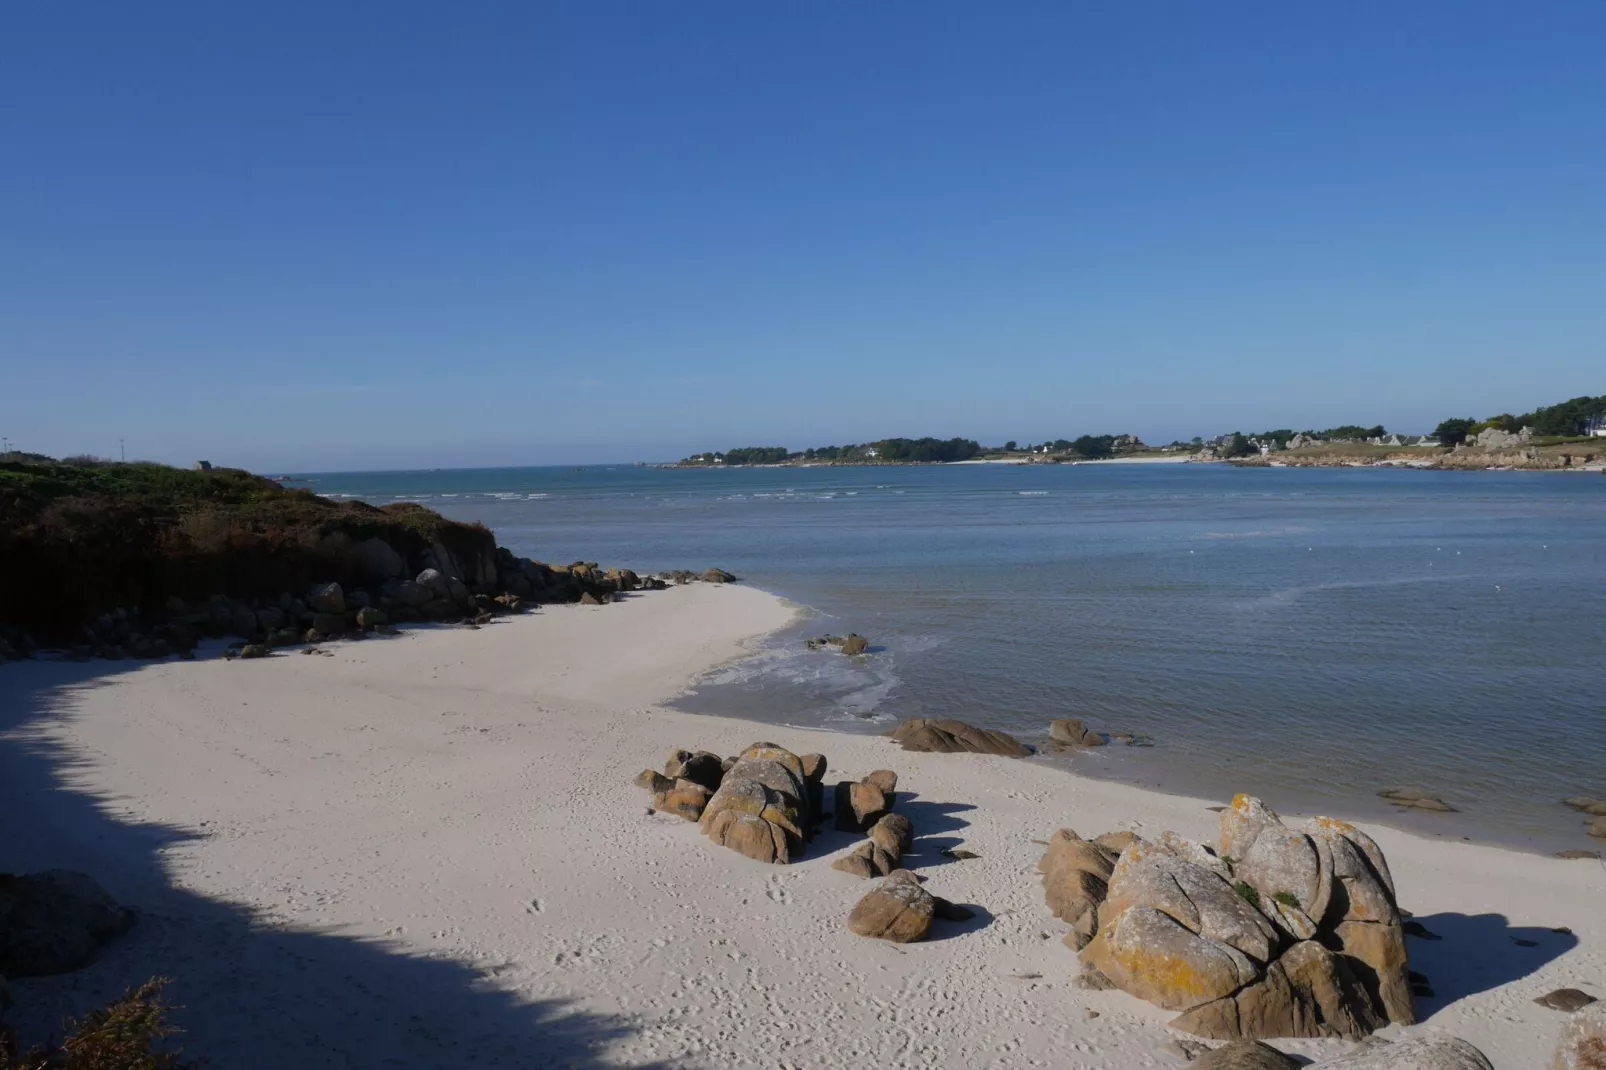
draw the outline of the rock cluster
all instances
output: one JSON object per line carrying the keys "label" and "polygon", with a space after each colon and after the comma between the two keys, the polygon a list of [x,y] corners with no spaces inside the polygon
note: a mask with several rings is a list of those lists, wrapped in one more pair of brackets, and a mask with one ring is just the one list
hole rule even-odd
{"label": "rock cluster", "polygon": [[1157,840],[1101,838],[1086,842],[1068,829],[1054,835],[1040,864],[1048,907],[1073,927],[1066,943],[1079,949],[1083,964],[1123,990],[1181,1014],[1171,1025],[1204,1038],[1362,1036],[1389,1022],[1415,1022],[1403,932],[1391,874],[1380,849],[1365,833],[1345,823],[1321,817],[1292,830],[1258,800],[1240,794],[1221,815],[1219,852],[1168,833]]}
{"label": "rock cluster", "polygon": [[851,656],[864,654],[869,651],[869,641],[864,637],[854,632],[845,637],[830,635],[805,640],[806,647],[811,650],[835,648],[845,655]]}
{"label": "rock cluster", "polygon": [[902,722],[891,732],[892,738],[906,750],[945,753],[962,753],[967,752],[999,755],[1016,758],[1030,756],[1032,750],[1009,735],[1000,731],[979,728],[958,720],[944,719],[938,720],[910,719]]}
{"label": "rock cluster", "polygon": [[20,876],[0,874],[0,978],[51,975],[79,969],[92,961],[104,945],[128,930],[134,922],[133,913],[118,905],[93,879],[74,871],[54,870]]}
{"label": "rock cluster", "polygon": [[761,862],[785,864],[800,856],[818,818],[827,761],[817,753],[800,757],[770,742],[755,743],[737,756],[723,759],[711,752],[678,750],[671,754],[662,773],[649,769],[639,773],[634,783],[652,793],[652,810],[670,813],[696,823],[711,840]]}
{"label": "rock cluster", "polygon": [[1597,838],[1606,839],[1606,800],[1590,797],[1576,797],[1563,800],[1564,805],[1586,816],[1588,835]]}
{"label": "rock cluster", "polygon": [[[235,657],[267,657],[272,648],[391,632],[393,624],[417,622],[458,622],[482,625],[501,615],[521,613],[540,603],[608,604],[624,592],[665,588],[669,583],[734,582],[735,576],[714,568],[703,574],[677,572],[644,577],[629,569],[602,568],[592,561],[553,567],[490,545],[485,552],[459,554],[436,541],[416,555],[422,568],[411,574],[401,554],[383,539],[368,538],[349,547],[359,582],[317,582],[302,591],[245,599],[215,594],[202,599],[168,598],[159,610],[118,607],[91,619],[65,647],[70,658],[151,659],[190,654],[202,638],[237,638]],[[0,630],[0,662],[31,655],[34,645],[16,629]]]}
{"label": "rock cluster", "polygon": [[1057,751],[1070,749],[1100,747],[1110,744],[1118,743],[1130,746],[1145,747],[1154,745],[1149,737],[1125,731],[1103,732],[1090,728],[1082,720],[1074,718],[1055,719],[1050,725],[1049,748]]}
{"label": "rock cluster", "polygon": [[866,878],[887,876],[899,869],[902,856],[912,843],[914,834],[913,826],[907,817],[892,812],[898,775],[890,770],[878,770],[858,781],[841,781],[836,785],[834,806],[835,824],[838,831],[866,834],[867,838],[833,863],[834,869]]}
{"label": "rock cluster", "polygon": [[[915,829],[908,817],[891,811],[896,797],[897,774],[890,770],[876,770],[858,781],[842,781],[836,786],[836,825],[839,831],[864,832],[867,838],[835,860],[831,868],[863,878],[883,878],[854,907],[848,919],[849,930],[859,935],[901,943],[920,941],[928,935],[933,919],[960,921],[973,917],[972,911],[926,891],[920,884],[921,879],[902,867],[902,857],[913,844]],[[976,857],[970,852],[955,852],[953,857]]]}

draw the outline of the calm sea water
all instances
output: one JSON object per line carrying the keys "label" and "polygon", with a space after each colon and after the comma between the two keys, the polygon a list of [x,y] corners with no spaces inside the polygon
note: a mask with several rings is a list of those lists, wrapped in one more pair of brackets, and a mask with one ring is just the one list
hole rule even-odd
{"label": "calm sea water", "polygon": [[[1606,477],[1587,475],[1113,465],[689,470],[613,467],[334,474],[307,477],[316,491],[374,501],[417,500],[456,518],[484,521],[514,551],[554,563],[582,559],[649,570],[717,565],[812,609],[812,618],[747,661],[713,674],[680,704],[690,709],[785,723],[879,732],[906,716],[954,716],[1039,741],[1056,716],[1153,736],[1154,748],[1115,747],[1054,759],[1089,774],[1222,799],[1246,789],[1289,811],[1310,809],[1545,850],[1591,843],[1561,796],[1606,792]],[[1464,811],[1454,816],[1396,815],[1374,792],[1400,786],[1433,790]],[[873,656],[854,660],[803,649],[804,635],[851,630],[872,637]]]}

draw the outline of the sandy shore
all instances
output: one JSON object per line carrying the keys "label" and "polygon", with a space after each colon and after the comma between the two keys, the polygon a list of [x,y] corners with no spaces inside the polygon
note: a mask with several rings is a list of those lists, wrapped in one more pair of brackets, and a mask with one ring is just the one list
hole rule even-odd
{"label": "sandy shore", "polygon": [[[1088,993],[1069,986],[1077,965],[1034,879],[1039,840],[1061,825],[1090,834],[1120,828],[1212,838],[1217,819],[1204,802],[1076,777],[1032,761],[903,753],[888,740],[782,729],[668,711],[655,705],[793,616],[781,601],[753,589],[694,585],[599,608],[556,607],[477,630],[441,630],[329,647],[334,655],[142,665],[23,663],[0,667],[0,869],[77,868],[93,874],[142,916],[139,926],[85,972],[16,982],[12,1022],[32,1034],[154,972],[172,976],[190,1051],[219,1067],[868,1066],[1130,1068],[1173,1065],[1165,1013],[1118,992]],[[1544,1066],[1564,1018],[1531,999],[1565,985],[1606,997],[1606,871],[1597,863],[1547,859],[1377,829],[1407,906],[1441,941],[1410,940],[1413,964],[1435,987],[1417,1031],[1459,1034],[1481,1047],[1501,1070]],[[829,868],[829,855],[851,841],[831,833],[799,865],[766,868],[701,840],[695,825],[648,814],[632,776],[680,744],[730,753],[759,738],[829,755],[831,776],[894,768],[919,838],[909,862],[939,895],[981,907],[975,921],[943,927],[932,942],[902,947],[852,937],[842,923],[866,884]],[[1345,1041],[1278,1043],[1310,1055],[1348,1050]],[[981,858],[951,862],[937,852],[962,844]]]}

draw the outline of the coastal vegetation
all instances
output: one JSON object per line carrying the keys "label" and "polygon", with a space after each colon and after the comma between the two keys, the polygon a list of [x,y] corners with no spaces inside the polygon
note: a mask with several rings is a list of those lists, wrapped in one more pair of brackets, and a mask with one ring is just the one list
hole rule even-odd
{"label": "coastal vegetation", "polygon": [[1521,415],[1499,414],[1480,421],[1473,418],[1449,418],[1439,423],[1434,433],[1441,445],[1454,446],[1485,430],[1493,429],[1514,435],[1527,427],[1536,436],[1561,439],[1586,437],[1598,430],[1606,429],[1606,395],[1595,397],[1581,396],[1554,405],[1542,407]]}
{"label": "coastal vegetation", "polygon": [[781,447],[748,447],[694,455],[681,461],[680,465],[698,467],[798,463],[848,463],[859,464],[942,463],[972,459],[982,453],[982,447],[973,440],[957,438],[945,440],[925,437],[916,439],[892,438],[861,444],[817,447],[796,451]]}
{"label": "coastal vegetation", "polygon": [[5,562],[7,581],[0,585],[0,661],[35,641],[74,646],[87,654],[153,656],[190,650],[203,635],[231,635],[272,646],[363,631],[398,621],[467,619],[516,610],[522,602],[603,601],[646,582],[627,570],[602,570],[588,563],[553,567],[513,555],[483,525],[453,521],[416,503],[398,502],[379,507],[356,501],[333,501],[245,471],[198,465],[194,471],[161,465],[11,454],[0,460],[0,560]]}

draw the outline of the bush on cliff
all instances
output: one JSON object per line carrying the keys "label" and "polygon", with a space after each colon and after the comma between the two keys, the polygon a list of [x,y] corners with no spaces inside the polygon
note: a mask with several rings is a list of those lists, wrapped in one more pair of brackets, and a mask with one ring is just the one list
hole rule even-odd
{"label": "bush on cliff", "polygon": [[482,526],[452,522],[416,504],[402,503],[379,508],[358,502],[334,502],[237,469],[190,471],[155,464],[8,460],[0,465],[0,625],[12,624],[50,642],[64,640],[95,615],[118,606],[157,607],[169,598],[199,599],[218,594],[244,599],[302,590],[314,582],[361,583],[356,546],[367,538],[379,538],[415,569],[425,550],[438,543],[463,561],[495,560],[495,536]]}

